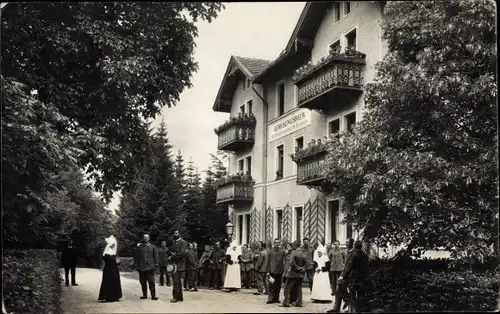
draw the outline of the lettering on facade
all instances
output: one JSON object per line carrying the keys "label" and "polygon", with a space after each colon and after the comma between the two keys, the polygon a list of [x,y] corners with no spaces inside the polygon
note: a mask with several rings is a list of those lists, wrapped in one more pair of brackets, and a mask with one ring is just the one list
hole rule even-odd
{"label": "lettering on facade", "polygon": [[311,112],[306,109],[305,109],[294,112],[292,115],[288,115],[277,121],[268,126],[269,141],[271,142],[278,139],[290,134],[294,132],[310,125],[311,123]]}

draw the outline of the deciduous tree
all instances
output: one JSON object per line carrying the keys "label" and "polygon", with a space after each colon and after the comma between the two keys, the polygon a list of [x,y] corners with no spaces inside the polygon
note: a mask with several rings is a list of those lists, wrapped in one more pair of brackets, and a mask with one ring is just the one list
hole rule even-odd
{"label": "deciduous tree", "polygon": [[[145,157],[143,144],[145,139],[143,119],[152,119],[159,113],[162,107],[175,105],[185,87],[191,86],[191,75],[198,67],[193,58],[194,39],[197,35],[197,28],[194,23],[199,19],[211,21],[223,7],[220,2],[179,2],[159,3],[88,2],[84,3],[12,3],[2,8],[2,29],[1,64],[3,77],[28,85],[30,90],[37,90],[39,99],[44,104],[54,106],[64,118],[59,121],[58,134],[78,133],[76,147],[81,149],[77,161],[81,168],[87,168],[94,180],[96,189],[109,199],[114,191],[133,181],[134,169]],[[76,145],[62,145],[67,148]]]}
{"label": "deciduous tree", "polygon": [[348,221],[365,230],[364,237],[382,246],[406,244],[405,252],[418,254],[425,250],[443,248],[452,252],[453,256],[480,259],[491,254],[491,245],[498,241],[498,205],[497,106],[495,4],[488,0],[471,1],[453,0],[444,2],[434,1],[389,2],[386,7],[386,19],[383,25],[384,37],[388,41],[389,52],[378,66],[375,82],[368,85],[365,101],[367,111],[355,130],[330,143],[326,166],[327,177],[334,189],[344,198],[343,207]]}

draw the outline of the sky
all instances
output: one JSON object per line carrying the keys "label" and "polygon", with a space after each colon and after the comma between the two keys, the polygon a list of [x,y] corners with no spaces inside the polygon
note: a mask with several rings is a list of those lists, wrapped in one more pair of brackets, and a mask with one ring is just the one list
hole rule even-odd
{"label": "sky", "polygon": [[[176,107],[164,108],[161,116],[156,119],[155,123],[157,127],[163,118],[166,124],[170,141],[175,154],[179,149],[184,157],[186,166],[191,159],[201,172],[210,166],[210,153],[217,152],[217,137],[213,130],[229,118],[229,114],[214,112],[212,107],[231,55],[261,59],[274,60],[285,47],[292,33],[306,2],[269,2],[235,3],[225,3],[226,7],[215,20],[210,23],[203,21],[197,23],[198,29],[198,38],[195,38],[196,47],[194,57],[198,64],[199,68],[192,78],[193,87],[184,90]],[[117,193],[108,208],[114,211],[119,203],[119,194]]]}

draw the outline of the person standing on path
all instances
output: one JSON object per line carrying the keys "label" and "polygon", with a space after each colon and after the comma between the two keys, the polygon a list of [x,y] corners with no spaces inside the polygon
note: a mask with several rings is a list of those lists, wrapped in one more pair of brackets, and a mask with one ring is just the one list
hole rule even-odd
{"label": "person standing on path", "polygon": [[199,283],[201,286],[208,287],[209,285],[210,277],[211,273],[210,264],[210,256],[212,248],[208,245],[205,245],[205,250],[201,256],[201,257],[198,264],[199,275],[198,273]]}
{"label": "person standing on path", "polygon": [[220,242],[215,242],[215,248],[211,251],[210,256],[211,274],[210,285],[209,289],[212,290],[215,288],[216,290],[220,290],[222,283],[222,276],[223,260],[225,257],[225,253],[220,246]]}
{"label": "person standing on path", "polygon": [[61,257],[63,266],[65,271],[65,285],[69,287],[69,274],[71,271],[71,286],[79,286],[76,282],[76,268],[78,257],[76,249],[73,245],[72,239],[69,239],[62,251]]}
{"label": "person standing on path", "polygon": [[166,241],[161,241],[161,247],[158,249],[159,261],[160,278],[159,276],[160,284],[160,286],[164,286],[165,281],[167,286],[170,286],[171,280],[171,276],[167,271],[168,259],[171,254],[172,254],[166,245]]}
{"label": "person standing on path", "polygon": [[194,243],[190,243],[188,247],[187,255],[188,261],[186,268],[187,267],[186,271],[187,285],[185,285],[185,288],[187,288],[187,291],[198,291],[197,287],[196,270],[197,272],[198,259],[195,245]]}
{"label": "person standing on path", "polygon": [[269,289],[268,298],[267,304],[280,303],[279,298],[282,282],[282,278],[284,266],[285,254],[284,250],[280,248],[280,239],[275,238],[274,242],[273,249],[268,252],[266,269],[267,273],[270,277],[269,281],[270,281]]}
{"label": "person standing on path", "polygon": [[302,307],[303,303],[302,290],[302,284],[308,263],[305,255],[301,250],[299,241],[294,241],[292,245],[293,251],[290,257],[290,265],[288,271],[285,275],[287,278],[285,285],[284,292],[284,300],[282,306],[287,308],[291,304],[297,307]]}
{"label": "person standing on path", "polygon": [[331,286],[330,282],[329,277],[330,262],[327,255],[326,249],[320,242],[314,254],[314,263],[315,275],[313,284],[313,288],[311,294],[311,300],[314,302],[331,302]]}
{"label": "person standing on path", "polygon": [[230,292],[235,291],[241,289],[241,267],[240,269],[242,253],[241,247],[236,244],[236,241],[233,241],[227,249],[226,251],[225,260],[227,265],[227,269],[225,278],[224,283],[224,288]]}
{"label": "person standing on path", "polygon": [[266,248],[265,243],[261,242],[260,245],[260,250],[256,257],[255,269],[257,278],[257,292],[253,294],[258,295],[267,294],[267,281],[266,277],[267,269],[266,270],[267,264],[267,254],[268,252]]}
{"label": "person standing on path", "polygon": [[242,247],[241,270],[241,279],[242,285],[241,283],[242,288],[246,288],[247,289],[251,288],[252,284],[252,273],[254,268],[253,261],[253,255],[247,244],[244,244]]}
{"label": "person standing on path", "polygon": [[112,235],[104,240],[107,244],[104,250],[103,254],[103,258],[105,262],[102,274],[102,280],[99,294],[98,299],[100,301],[113,302],[117,301],[122,298],[122,292],[121,281],[118,267],[116,259],[117,249],[117,239]]}
{"label": "person standing on path", "polygon": [[305,255],[307,259],[308,263],[308,265],[306,269],[306,275],[308,282],[309,288],[312,293],[312,289],[314,277],[314,263],[313,259],[314,253],[314,249],[310,246],[309,239],[304,237],[303,242],[302,251]]}
{"label": "person standing on path", "polygon": [[147,299],[147,289],[149,284],[149,288],[152,300],[157,300],[155,287],[154,280],[154,272],[158,267],[159,263],[159,259],[158,250],[156,246],[150,243],[150,238],[149,234],[144,234],[142,244],[141,242],[137,248],[135,258],[135,262],[136,268],[139,273],[139,279],[141,286],[143,295],[139,299]]}
{"label": "person standing on path", "polygon": [[337,281],[344,267],[346,260],[347,254],[345,250],[340,250],[340,241],[334,241],[333,247],[330,251],[328,256],[330,261],[330,273],[331,283],[332,295],[334,295],[336,291],[337,285]]}
{"label": "person standing on path", "polygon": [[185,274],[189,261],[187,256],[188,244],[181,236],[179,230],[175,230],[173,237],[175,241],[173,247],[173,251],[174,255],[170,259],[177,265],[177,271],[173,275],[173,281],[172,298],[170,301],[171,303],[182,302],[183,300],[182,282],[182,278]]}

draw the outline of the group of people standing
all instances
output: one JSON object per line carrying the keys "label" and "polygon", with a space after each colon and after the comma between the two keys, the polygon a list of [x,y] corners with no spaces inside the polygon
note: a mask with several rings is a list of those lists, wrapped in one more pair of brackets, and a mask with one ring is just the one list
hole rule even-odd
{"label": "group of people standing", "polygon": [[[139,274],[142,293],[141,299],[147,299],[148,289],[152,300],[158,300],[155,287],[155,271],[159,271],[160,286],[173,284],[171,303],[184,301],[183,291],[198,291],[198,286],[203,285],[212,290],[223,288],[230,292],[245,288],[257,288],[255,295],[267,294],[267,304],[279,303],[280,289],[284,288],[284,298],[281,304],[282,308],[292,306],[303,307],[302,287],[305,279],[309,284],[312,302],[332,302],[332,296],[335,295],[335,304],[333,309],[327,312],[340,312],[341,301],[349,301],[347,285],[352,280],[362,280],[366,275],[368,255],[361,250],[361,242],[349,239],[346,245],[347,249],[341,249],[338,241],[324,246],[319,243],[316,248],[311,247],[308,239],[304,238],[302,242],[283,243],[279,238],[270,243],[258,242],[249,247],[246,243],[242,247],[233,241],[225,250],[219,241],[212,246],[205,246],[204,251],[198,252],[197,243],[189,243],[182,238],[179,231],[175,231],[173,235],[174,243],[168,248],[166,241],[162,241],[159,249],[152,244],[148,234],[143,235],[143,240],[137,246],[134,258],[134,265]],[[122,297],[120,277],[116,258],[117,242],[114,236],[110,235],[106,240],[106,246],[103,252],[104,265],[102,281],[98,300],[110,302],[117,301]],[[71,241],[63,252],[62,259],[65,270],[66,285],[69,285],[69,273],[73,274],[71,285],[76,285],[75,278],[76,257]]]}

